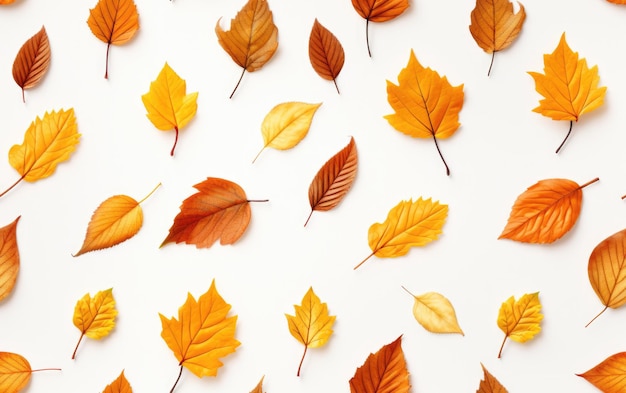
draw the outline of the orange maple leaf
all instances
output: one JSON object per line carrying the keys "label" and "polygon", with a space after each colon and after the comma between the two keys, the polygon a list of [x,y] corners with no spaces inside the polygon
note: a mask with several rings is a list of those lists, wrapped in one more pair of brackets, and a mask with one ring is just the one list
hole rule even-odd
{"label": "orange maple leaf", "polygon": [[378,352],[370,354],[363,365],[356,370],[355,374],[349,381],[351,393],[409,393],[411,386],[409,380],[409,374],[401,345],[401,341],[402,335],[389,344],[383,346]]}

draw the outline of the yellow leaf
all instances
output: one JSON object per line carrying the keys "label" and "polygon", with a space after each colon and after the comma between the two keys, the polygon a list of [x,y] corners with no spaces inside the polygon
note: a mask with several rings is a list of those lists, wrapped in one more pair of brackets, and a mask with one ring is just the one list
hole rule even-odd
{"label": "yellow leaf", "polygon": [[414,301],[413,313],[415,318],[427,331],[435,333],[455,333],[464,334],[458,323],[455,310],[450,301],[444,296],[435,292],[428,292],[418,296],[414,295],[404,287],[401,287],[407,292],[414,297]]}
{"label": "yellow leaf", "polygon": [[369,227],[368,240],[372,253],[354,268],[358,268],[373,255],[384,258],[395,257],[407,254],[411,247],[423,246],[437,239],[447,218],[448,206],[441,204],[437,201],[433,202],[430,198],[424,201],[421,197],[414,202],[410,199],[409,201],[402,201],[389,211],[387,218],[383,223],[376,223]]}
{"label": "yellow leaf", "polygon": [[575,374],[586,379],[586,380],[604,393],[622,393],[626,391],[626,352],[621,352],[610,356],[594,367],[586,372],[581,374]]}
{"label": "yellow leaf", "polygon": [[412,49],[408,64],[398,75],[398,86],[387,80],[387,86],[388,102],[396,113],[384,116],[395,129],[410,136],[418,138],[432,138],[449,176],[450,171],[440,150],[437,138],[442,139],[450,137],[459,128],[458,116],[463,104],[464,99],[463,84],[454,87],[448,81],[446,77],[440,77],[437,72],[429,68],[425,68],[419,63]]}
{"label": "yellow leaf", "polygon": [[175,130],[175,141],[170,154],[173,156],[178,139],[179,131],[186,126],[195,115],[197,110],[197,92],[186,94],[186,84],[185,80],[180,78],[166,62],[156,80],[151,82],[149,92],[141,96],[142,100],[147,111],[147,116],[156,128],[163,131]]}
{"label": "yellow leaf", "polygon": [[479,388],[476,393],[508,393],[507,389],[484,367],[481,362],[481,364],[484,374],[484,378],[480,382]]}
{"label": "yellow leaf", "polygon": [[0,228],[0,301],[1,301],[8,297],[14,288],[18,276],[20,265],[20,259],[16,233],[17,224],[21,216],[18,216],[12,223]]}
{"label": "yellow leaf", "polygon": [[276,105],[265,117],[261,126],[261,130],[264,141],[264,145],[253,161],[253,164],[264,149],[270,147],[281,150],[286,150],[294,147],[307,135],[314,115],[322,103],[316,104],[312,104],[300,102],[287,102]]}
{"label": "yellow leaf", "polygon": [[78,301],[75,307],[73,319],[73,324],[80,330],[81,335],[72,356],[75,360],[77,349],[84,336],[93,339],[101,339],[109,334],[115,325],[115,319],[118,313],[115,307],[115,301],[112,292],[112,288],[106,290],[97,292],[92,299],[89,293],[85,294],[83,298]]}
{"label": "yellow leaf", "polygon": [[337,317],[329,315],[326,303],[322,303],[311,287],[303,297],[301,305],[294,305],[295,311],[295,316],[285,314],[287,319],[290,333],[305,347],[297,372],[297,376],[299,376],[304,358],[308,348],[317,348],[326,344],[333,332],[332,327]]}
{"label": "yellow leaf", "polygon": [[263,393],[263,390],[262,386],[264,378],[263,376],[257,385],[250,393]]}
{"label": "yellow leaf", "polygon": [[132,393],[132,388],[125,376],[123,370],[118,378],[110,384],[104,389],[103,393]]}
{"label": "yellow leaf", "polygon": [[[223,365],[219,359],[233,352],[241,344],[234,337],[236,328],[237,316],[226,317],[232,305],[225,302],[216,289],[214,279],[209,290],[197,300],[189,293],[185,304],[179,308],[178,319],[174,318],[168,319],[159,313],[162,326],[161,336],[173,352],[180,365],[179,378],[184,366],[198,377],[209,376],[216,376],[218,369]],[[179,379],[170,390],[173,392]]]}
{"label": "yellow leaf", "polygon": [[500,308],[497,322],[499,327],[505,334],[498,356],[500,358],[505,343],[508,337],[517,342],[523,343],[533,338],[541,330],[540,323],[543,318],[541,312],[541,304],[538,297],[539,292],[529,294],[525,294],[517,301],[512,296],[503,303]]}
{"label": "yellow leaf", "polygon": [[606,87],[598,87],[599,80],[598,67],[594,66],[589,69],[585,58],[579,59],[578,53],[571,50],[565,39],[564,32],[557,47],[552,54],[544,54],[544,73],[528,72],[534,79],[537,92],[545,97],[533,111],[555,120],[570,120],[570,128],[565,138],[555,152],[558,153],[571,133],[573,121],[578,121],[580,116],[601,106],[606,92]]}

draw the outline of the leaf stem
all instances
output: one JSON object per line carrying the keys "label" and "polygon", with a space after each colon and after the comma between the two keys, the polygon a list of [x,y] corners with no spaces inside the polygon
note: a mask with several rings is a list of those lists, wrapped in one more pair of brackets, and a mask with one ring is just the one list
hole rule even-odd
{"label": "leaf stem", "polygon": [[439,147],[437,139],[434,133],[432,134],[434,142],[440,157],[445,165],[446,171],[447,176],[450,176],[450,170],[445,160]]}
{"label": "leaf stem", "polygon": [[25,90],[22,86],[22,95],[23,103],[25,103]]}
{"label": "leaf stem", "polygon": [[338,94],[340,94],[340,92],[338,88],[337,81],[336,83],[336,78],[333,78],[333,82],[336,88]]}
{"label": "leaf stem", "polygon": [[488,72],[488,77],[490,76],[490,72],[491,72],[494,61],[496,51],[493,51],[492,54],[491,60]]}
{"label": "leaf stem", "polygon": [[243,69],[239,79],[234,89],[229,97],[229,99],[232,99],[239,85],[242,80],[243,77],[246,70],[246,69],[242,67]]}
{"label": "leaf stem", "polygon": [[175,133],[175,139],[174,144],[169,155],[174,156],[174,152],[177,145],[179,135],[179,131],[178,126],[176,126],[174,127]]}
{"label": "leaf stem", "polygon": [[585,329],[586,328],[601,315],[608,309],[608,306],[605,306],[605,308],[601,310],[601,312],[594,317],[590,322],[585,325]]}
{"label": "leaf stem", "polygon": [[140,204],[150,197],[162,184],[161,181],[150,193],[138,202],[138,204]]}
{"label": "leaf stem", "polygon": [[405,290],[408,294],[415,298],[416,296],[409,291],[408,289],[401,285],[401,288]]}
{"label": "leaf stem", "polygon": [[266,146],[264,146],[258,153],[255,157],[252,162],[253,165],[263,151],[265,150]]}
{"label": "leaf stem", "polygon": [[306,353],[307,353],[308,345],[305,345],[304,352],[301,359],[298,369],[297,374],[298,378],[300,375],[301,369]]}
{"label": "leaf stem", "polygon": [[314,210],[312,209],[305,223],[304,222],[304,227],[306,227],[306,225],[307,225],[309,221],[312,216]]}
{"label": "leaf stem", "polygon": [[570,120],[570,124],[568,132],[565,138],[562,142],[557,149],[555,153],[558,154],[561,149],[567,140],[571,133],[573,125],[573,121]]}
{"label": "leaf stem", "polygon": [[369,57],[371,58],[372,57],[370,49],[369,40],[369,18],[367,18],[366,21],[366,43]]}
{"label": "leaf stem", "polygon": [[84,336],[84,333],[82,333],[77,343],[73,353],[72,355],[72,359],[73,361],[76,357],[76,354],[79,346]]}
{"label": "leaf stem", "polygon": [[44,369],[39,369],[31,370],[31,372],[51,371],[62,371],[62,369],[60,368],[42,368]]}
{"label": "leaf stem", "polygon": [[180,370],[177,378],[175,382],[170,391],[170,393],[173,393],[180,379],[182,374],[183,368],[182,363],[180,366]]}
{"label": "leaf stem", "polygon": [[106,55],[105,68],[105,73],[104,78],[107,79],[108,79],[108,69],[109,57],[109,53],[111,44],[110,41],[107,45]]}
{"label": "leaf stem", "polygon": [[250,203],[254,202],[258,202],[259,203],[264,202],[268,202],[269,200],[270,199],[265,199],[263,200],[248,200],[246,201]]}
{"label": "leaf stem", "polygon": [[592,180],[587,182],[582,185],[579,186],[579,189],[582,189],[600,180],[599,179],[597,176],[596,178],[592,179]]}
{"label": "leaf stem", "polygon": [[502,343],[498,354],[498,358],[501,358],[502,351],[505,343],[508,337],[506,334]]}
{"label": "leaf stem", "polygon": [[368,256],[356,266],[352,269],[355,270],[358,268],[370,258],[374,255],[375,252],[373,252]]}
{"label": "leaf stem", "polygon": [[0,197],[4,196],[7,193],[23,180],[25,178],[26,174],[24,174],[13,184],[10,187],[0,194]]}

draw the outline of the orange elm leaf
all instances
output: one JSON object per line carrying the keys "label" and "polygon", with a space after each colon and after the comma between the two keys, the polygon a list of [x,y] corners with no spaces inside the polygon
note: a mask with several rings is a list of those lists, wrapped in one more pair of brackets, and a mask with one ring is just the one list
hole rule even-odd
{"label": "orange elm leaf", "polygon": [[409,374],[401,345],[401,341],[402,335],[389,344],[383,346],[378,352],[370,354],[363,365],[356,370],[355,374],[349,381],[351,393],[409,393],[411,386],[409,380]]}
{"label": "orange elm leaf", "polygon": [[336,89],[339,95],[339,90],[337,84],[336,79],[341,71],[344,64],[345,56],[343,48],[341,44],[334,34],[321,24],[316,18],[309,37],[309,58],[313,68],[320,77],[327,80],[332,80],[335,85]]}
{"label": "orange elm leaf", "polygon": [[21,216],[18,216],[12,223],[0,228],[0,301],[1,301],[8,297],[14,288],[18,276],[20,265],[20,259],[16,233],[17,224]]}
{"label": "orange elm leaf", "polygon": [[586,380],[604,393],[623,393],[626,389],[626,352],[621,352],[610,356],[591,369],[581,374],[575,374]]}
{"label": "orange elm leaf", "polygon": [[118,378],[108,385],[104,389],[103,393],[133,393],[132,388],[125,376],[123,370]]}
{"label": "orange elm leaf", "polygon": [[14,61],[12,71],[13,77],[16,83],[22,90],[22,96],[23,102],[25,102],[24,91],[37,85],[42,79],[49,68],[51,56],[49,38],[43,25],[40,31],[27,40],[20,49]]}
{"label": "orange elm leaf", "polygon": [[16,353],[4,352],[0,352],[0,392],[5,393],[18,393],[27,386],[33,372],[46,371],[61,371],[57,368],[38,369],[36,370],[31,369],[30,363],[22,356]]}
{"label": "orange elm leaf", "polygon": [[115,319],[118,313],[115,307],[115,300],[112,293],[112,288],[95,293],[93,299],[88,292],[76,304],[73,317],[73,324],[80,330],[81,334],[73,353],[72,359],[75,359],[78,348],[84,336],[89,338],[98,340],[108,336],[115,326]]}
{"label": "orange elm leaf", "polygon": [[394,19],[403,13],[409,6],[409,0],[352,0],[352,5],[359,15],[366,20],[366,41],[369,58],[371,54],[369,42],[369,22],[385,22]]}
{"label": "orange elm leaf", "polygon": [[477,393],[508,393],[508,391],[481,363],[481,366],[483,370],[484,374],[483,380],[480,381],[480,385],[476,392]]}

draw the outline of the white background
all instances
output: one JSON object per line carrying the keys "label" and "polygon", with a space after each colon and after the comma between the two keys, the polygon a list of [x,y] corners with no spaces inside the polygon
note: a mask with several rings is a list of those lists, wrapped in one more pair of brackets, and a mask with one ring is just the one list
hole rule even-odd
{"label": "white background", "polygon": [[[213,28],[221,16],[225,30],[244,1],[136,0],[142,28],[126,46],[112,47],[108,81],[103,78],[106,46],[92,35],[85,21],[96,1],[60,0],[19,0],[14,5],[0,7],[0,153],[0,188],[5,189],[19,177],[6,158],[10,146],[21,142],[30,122],[47,111],[74,107],[82,137],[75,153],[49,178],[31,184],[23,182],[0,200],[0,225],[7,225],[19,215],[18,238],[22,267],[14,293],[0,305],[0,350],[23,354],[34,368],[60,367],[63,371],[34,374],[27,392],[101,392],[123,369],[135,392],[168,392],[178,373],[177,361],[162,339],[158,313],[174,317],[189,292],[198,298],[213,281],[238,318],[236,338],[243,344],[226,359],[216,378],[198,379],[186,369],[176,392],[249,392],[264,374],[267,393],[349,392],[349,380],[368,355],[401,336],[414,392],[473,392],[478,388],[482,363],[512,392],[596,392],[595,388],[577,376],[616,352],[625,351],[626,310],[609,310],[588,328],[583,326],[603,308],[587,281],[588,256],[600,241],[626,226],[626,169],[623,107],[626,101],[625,8],[602,1],[524,0],[528,18],[516,43],[497,55],[490,79],[486,75],[490,59],[474,42],[468,30],[473,1],[411,0],[411,7],[395,21],[369,25],[373,58],[367,57],[364,23],[347,0],[269,0],[279,32],[279,51],[260,71],[246,74],[232,101],[227,99],[241,72],[219,45]],[[432,141],[413,139],[393,129],[382,116],[391,113],[384,86],[406,66],[411,47],[421,63],[447,76],[452,85],[464,84],[465,98],[457,133],[439,143],[452,171],[447,178]],[[250,199],[270,199],[269,203],[253,205],[251,225],[236,245],[198,249],[187,244],[160,247],[183,200],[196,191],[191,187],[209,177],[222,177],[240,184]],[[564,31],[571,47],[599,67],[601,85],[608,86],[604,107],[582,117],[559,156],[554,153],[569,125],[531,112],[540,98],[527,71],[543,72],[543,53],[552,53]],[[582,213],[572,231],[552,245],[532,245],[497,239],[517,196],[541,178],[567,178],[582,184],[596,177],[601,180],[584,190]],[[372,258],[356,271],[352,268],[371,252],[366,241],[369,225],[385,220],[389,210],[402,200],[423,196],[449,205],[449,216],[439,240],[397,259]],[[135,237],[118,246],[72,258],[81,245],[92,211],[105,199],[118,193],[141,199],[160,181],[164,185],[144,204],[144,226]],[[146,117],[141,98],[166,62],[187,82],[187,92],[199,91],[197,117],[182,131],[175,157],[168,156],[175,134],[156,130]],[[347,144],[354,135],[360,159],[357,180],[343,202],[331,212],[315,212],[307,228],[302,226],[310,210],[307,197],[309,182],[325,161]],[[263,144],[259,125],[272,106],[286,101],[322,102],[307,137],[291,151],[265,150],[254,165],[250,163]],[[336,318],[335,333],[325,347],[308,351],[300,379],[295,375],[303,348],[289,333],[284,313],[291,313],[311,285]],[[508,341],[501,360],[496,358],[503,336],[496,323],[499,306],[509,297],[539,291],[545,317],[540,335],[524,345]],[[83,295],[112,287],[119,312],[117,326],[107,339],[83,341],[74,362],[70,358],[80,332],[71,324],[75,304]],[[53,62],[41,85],[27,92],[25,105],[10,71],[18,49],[44,25],[48,29]],[[342,95],[314,73],[308,58],[308,37],[315,17],[341,40],[347,60],[337,81]],[[435,335],[424,330],[411,315],[413,300],[399,287],[403,285],[416,294],[437,290],[451,300],[465,335]]]}

